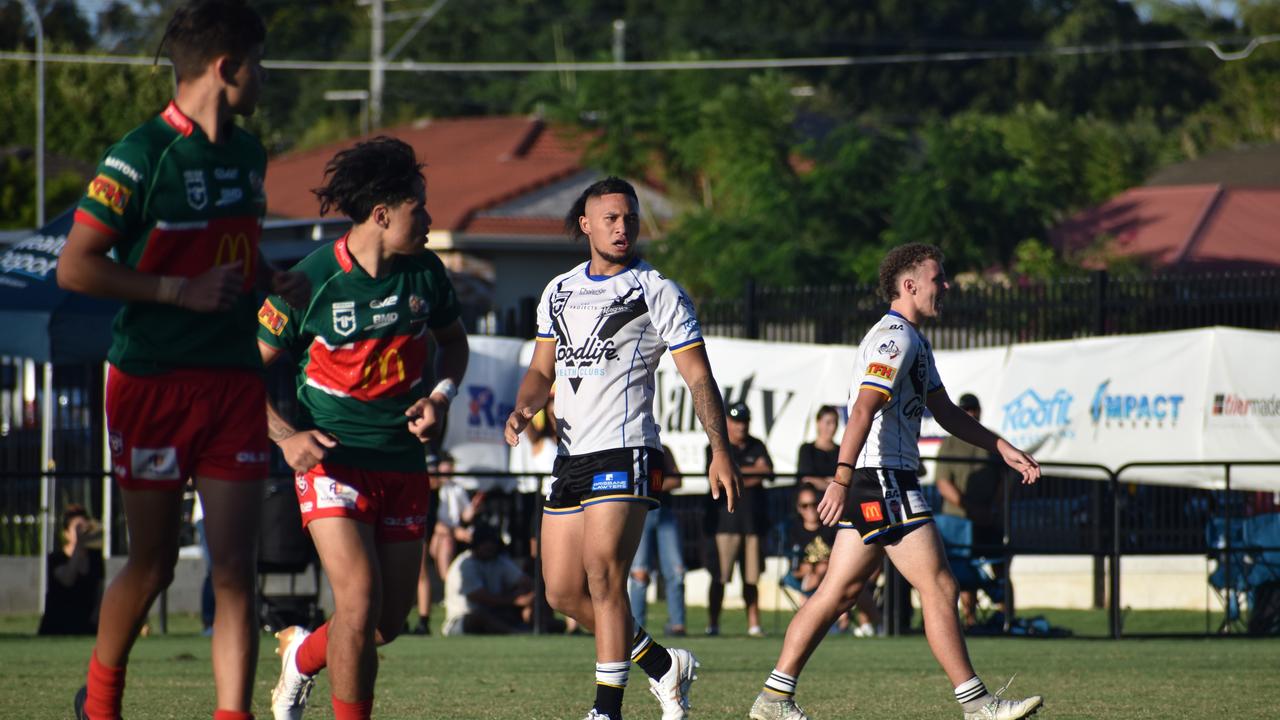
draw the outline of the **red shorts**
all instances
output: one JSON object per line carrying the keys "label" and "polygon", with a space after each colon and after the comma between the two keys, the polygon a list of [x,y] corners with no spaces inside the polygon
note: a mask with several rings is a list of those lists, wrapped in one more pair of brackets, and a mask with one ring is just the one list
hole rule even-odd
{"label": "red shorts", "polygon": [[251,370],[229,369],[182,369],[155,376],[132,376],[114,367],[109,368],[105,402],[114,477],[124,490],[180,489],[189,477],[197,476],[232,481],[259,481],[267,478],[270,458],[265,413],[265,385],[260,373]]}
{"label": "red shorts", "polygon": [[408,472],[369,470],[331,464],[317,464],[306,472],[297,474],[295,484],[304,526],[316,519],[334,517],[350,518],[374,526],[376,540],[380,543],[416,541],[425,538],[430,494],[427,472]]}

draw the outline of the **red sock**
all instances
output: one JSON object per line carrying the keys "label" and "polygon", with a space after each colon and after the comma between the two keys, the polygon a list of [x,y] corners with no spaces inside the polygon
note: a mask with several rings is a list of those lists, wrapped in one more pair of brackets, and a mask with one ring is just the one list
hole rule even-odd
{"label": "red sock", "polygon": [[333,710],[335,720],[370,720],[373,703],[373,699],[348,703],[339,699],[335,696],[331,696]]}
{"label": "red sock", "polygon": [[98,661],[95,648],[90,660],[87,683],[87,693],[84,707],[87,716],[92,720],[117,720],[120,716],[125,683],[126,667],[114,668],[102,664]]}
{"label": "red sock", "polygon": [[309,676],[314,675],[327,666],[327,644],[328,624],[327,622],[308,636],[303,642],[296,653],[295,664],[298,671]]}
{"label": "red sock", "polygon": [[254,720],[254,715],[250,712],[245,712],[219,709],[214,711],[213,720]]}

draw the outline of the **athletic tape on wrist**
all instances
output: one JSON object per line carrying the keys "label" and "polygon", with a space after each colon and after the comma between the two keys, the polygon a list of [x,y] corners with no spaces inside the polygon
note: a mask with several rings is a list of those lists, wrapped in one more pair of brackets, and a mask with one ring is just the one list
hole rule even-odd
{"label": "athletic tape on wrist", "polygon": [[438,392],[443,394],[450,403],[457,396],[457,385],[451,380],[446,378],[438,383],[433,389],[431,394]]}

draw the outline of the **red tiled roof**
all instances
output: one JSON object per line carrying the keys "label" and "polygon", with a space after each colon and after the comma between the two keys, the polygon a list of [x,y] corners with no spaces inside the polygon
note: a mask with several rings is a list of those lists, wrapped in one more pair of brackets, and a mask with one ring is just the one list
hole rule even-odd
{"label": "red tiled roof", "polygon": [[1111,254],[1140,259],[1156,267],[1190,265],[1241,266],[1262,264],[1280,267],[1280,238],[1274,228],[1280,227],[1280,188],[1227,188],[1217,184],[1131,188],[1103,204],[1080,213],[1051,231],[1051,239],[1056,246],[1070,252],[1084,250],[1102,235],[1112,238],[1108,248]]}
{"label": "red tiled roof", "polygon": [[[399,138],[413,146],[427,165],[428,210],[432,216],[432,229],[470,232],[475,213],[581,171],[581,155],[586,142],[576,142],[570,130],[551,126],[533,117],[480,117],[433,120],[385,129],[379,133]],[[269,164],[266,185],[270,215],[309,219],[319,216],[319,204],[310,190],[322,183],[324,166],[337,151],[352,145],[354,140],[272,158]],[[558,226],[547,234],[560,234]]]}

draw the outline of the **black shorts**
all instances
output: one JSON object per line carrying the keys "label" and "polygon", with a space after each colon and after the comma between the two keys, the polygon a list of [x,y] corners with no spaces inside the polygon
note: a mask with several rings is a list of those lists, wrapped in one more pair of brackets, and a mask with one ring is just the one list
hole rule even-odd
{"label": "black shorts", "polygon": [[552,482],[544,504],[544,512],[552,514],[567,514],[581,512],[585,506],[598,503],[619,501],[642,502],[657,508],[659,501],[653,497],[660,489],[663,481],[663,455],[661,451],[646,447],[616,449],[575,456],[560,456],[556,458],[552,473]]}
{"label": "black shorts", "polygon": [[916,473],[905,470],[870,468],[858,468],[853,474],[844,516],[838,524],[840,528],[851,528],[857,530],[866,544],[893,541],[915,528],[932,520],[932,509],[920,491]]}

